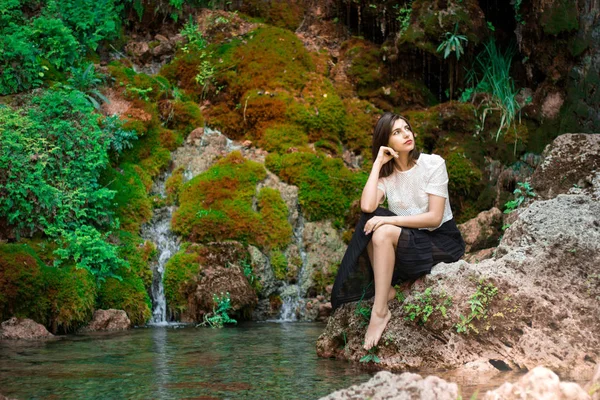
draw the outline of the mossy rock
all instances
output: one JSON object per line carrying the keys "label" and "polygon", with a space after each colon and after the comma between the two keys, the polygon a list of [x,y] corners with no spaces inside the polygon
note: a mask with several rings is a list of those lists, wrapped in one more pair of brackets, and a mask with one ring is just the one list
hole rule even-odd
{"label": "mossy rock", "polygon": [[545,7],[541,15],[540,24],[546,34],[557,35],[564,32],[577,31],[579,28],[579,21],[578,8],[574,5],[572,1],[566,0],[556,0],[550,5]]}
{"label": "mossy rock", "polygon": [[433,94],[423,83],[414,81],[402,80],[398,80],[389,84],[379,87],[375,90],[364,95],[369,101],[384,111],[402,112],[411,109],[421,109],[433,106],[438,103],[437,99]]}
{"label": "mossy rock", "polygon": [[367,175],[363,172],[352,172],[345,167],[342,160],[308,152],[298,152],[286,154],[269,154],[266,159],[265,166],[275,173],[285,182],[299,187],[299,202],[307,218],[312,221],[327,219],[342,220],[347,212],[352,201],[359,197],[366,181]]}
{"label": "mossy rock", "polygon": [[398,45],[409,44],[434,55],[441,57],[440,53],[437,52],[437,48],[444,39],[446,32],[454,32],[455,26],[458,26],[457,34],[466,36],[468,40],[466,51],[473,49],[482,41],[486,39],[489,34],[486,24],[485,16],[477,0],[465,0],[458,2],[449,2],[445,0],[414,0],[412,6],[410,24],[406,31],[399,36]]}
{"label": "mossy rock", "polygon": [[185,184],[180,196],[180,208],[173,214],[172,229],[192,242],[203,242],[228,240],[237,240],[264,248],[284,247],[291,239],[289,224],[287,220],[287,212],[283,213],[280,207],[285,206],[278,193],[278,201],[272,192],[263,190],[259,196],[258,211],[253,210],[253,202],[257,183],[266,177],[266,172],[263,166],[253,161],[244,159],[239,151],[235,151],[219,161],[208,170]]}
{"label": "mossy rock", "polygon": [[336,276],[339,268],[339,263],[335,264],[331,264],[322,270],[323,269],[315,269],[312,277],[313,283],[313,287],[316,293],[322,295],[328,296],[326,289],[328,285],[333,285]]}
{"label": "mossy rock", "polygon": [[270,2],[265,2],[261,0],[250,0],[242,3],[241,11],[253,17],[258,18],[274,26],[294,31],[299,27],[304,15],[306,4],[305,0],[298,0],[284,1],[278,0]]}
{"label": "mossy rock", "polygon": [[72,331],[91,319],[96,291],[95,281],[92,275],[85,270],[78,270],[71,266],[67,266],[60,268],[47,266],[30,246],[25,244],[0,244],[0,317],[4,320],[14,316],[32,319],[44,325],[54,333]]}
{"label": "mossy rock", "polygon": [[107,185],[109,189],[116,191],[113,201],[115,207],[114,211],[120,222],[120,227],[124,230],[132,232],[138,232],[142,224],[149,221],[152,216],[152,205],[147,195],[149,188],[147,184],[152,182],[143,169],[133,164],[128,163],[124,163],[117,169],[109,168],[105,170],[102,177],[102,181]]}
{"label": "mossy rock", "polygon": [[346,72],[347,75],[355,86],[359,96],[363,97],[386,82],[388,74],[387,68],[382,58],[381,50],[376,46],[369,42],[358,38],[353,38],[341,44],[340,53],[340,60],[348,64]]}
{"label": "mossy rock", "polygon": [[165,267],[164,281],[165,297],[171,315],[179,315],[188,307],[188,295],[195,290],[197,282],[197,277],[201,269],[200,263],[202,258],[200,251],[202,245],[187,243],[182,245],[182,249],[170,258]]}
{"label": "mossy rock", "polygon": [[343,101],[346,112],[346,128],[343,133],[342,140],[348,149],[358,154],[360,154],[367,159],[371,158],[372,135],[376,122],[381,114],[381,111],[367,101],[353,98],[351,99],[344,99]]}
{"label": "mossy rock", "polygon": [[98,291],[97,306],[100,309],[115,309],[124,310],[127,314],[133,325],[144,325],[150,318],[152,313],[151,310],[152,304],[143,280],[132,271],[128,270],[122,270],[118,272],[122,279],[108,278],[103,282]]}
{"label": "mossy rock", "polygon": [[309,135],[309,141],[314,142],[324,141],[329,142],[335,147],[338,146],[346,128],[346,112],[341,98],[337,95],[333,86],[328,79],[315,73],[309,73],[309,78],[301,92],[301,99],[295,102],[289,107],[288,118],[295,123],[304,127],[307,131]]}
{"label": "mossy rock", "polygon": [[114,78],[117,88],[123,88],[125,97],[130,100],[139,99],[147,101],[156,101],[162,98],[168,97],[171,89],[169,81],[164,77],[159,75],[151,76],[144,73],[138,73],[130,66],[120,60],[116,60],[109,63],[108,68],[109,74]]}
{"label": "mossy rock", "polygon": [[121,230],[115,233],[120,243],[119,250],[119,255],[129,263],[131,272],[141,279],[147,291],[150,292],[152,284],[153,274],[150,268],[150,262],[156,255],[156,246],[151,241],[142,239],[139,234]]}
{"label": "mossy rock", "polygon": [[176,131],[185,137],[193,130],[200,127],[204,127],[204,121],[201,110],[195,102],[191,101],[166,100],[161,102],[159,106],[162,121],[164,121],[167,128],[172,129]]}
{"label": "mossy rock", "polygon": [[[234,53],[229,59],[233,62],[232,69],[217,77],[226,81],[227,85],[227,91],[233,94],[234,98],[241,99],[243,93],[253,89],[272,91],[279,89],[290,91],[301,89],[305,85],[307,73],[314,70],[312,59],[302,43],[293,32],[281,28],[265,26],[254,31],[247,35],[247,43],[231,49]],[[222,65],[224,70],[229,65]]]}
{"label": "mossy rock", "polygon": [[288,262],[284,254],[281,251],[275,250],[270,253],[269,257],[271,266],[273,271],[274,275],[277,280],[286,280],[288,273]]}
{"label": "mossy rock", "polygon": [[167,197],[165,202],[170,205],[174,205],[178,204],[179,200],[179,196],[183,188],[185,167],[179,167],[172,173],[170,177],[166,180],[165,187]]}

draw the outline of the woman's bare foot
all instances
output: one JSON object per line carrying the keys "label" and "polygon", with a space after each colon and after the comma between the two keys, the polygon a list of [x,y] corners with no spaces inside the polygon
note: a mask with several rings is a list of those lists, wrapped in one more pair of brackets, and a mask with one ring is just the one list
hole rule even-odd
{"label": "woman's bare foot", "polygon": [[388,302],[394,299],[396,295],[396,289],[392,286],[391,285],[388,294]]}
{"label": "woman's bare foot", "polygon": [[365,350],[369,350],[373,347],[376,346],[380,339],[385,328],[391,317],[391,313],[388,308],[384,316],[380,316],[372,309],[369,325],[365,337],[363,346]]}

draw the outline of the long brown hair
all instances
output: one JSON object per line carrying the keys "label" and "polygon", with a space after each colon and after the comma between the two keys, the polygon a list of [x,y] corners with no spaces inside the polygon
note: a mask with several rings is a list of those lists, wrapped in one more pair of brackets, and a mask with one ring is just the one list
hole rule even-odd
{"label": "long brown hair", "polygon": [[[392,132],[392,128],[394,124],[398,119],[402,119],[407,124],[416,139],[416,135],[409,122],[405,117],[389,112],[385,112],[378,121],[375,127],[373,135],[372,152],[373,161],[375,161],[378,155],[381,146],[388,146],[390,136]],[[380,170],[379,177],[385,177],[392,174],[394,168],[393,159],[384,164]],[[415,147],[409,153],[409,166],[413,165],[419,157],[420,152],[416,147],[416,140],[415,143]]]}

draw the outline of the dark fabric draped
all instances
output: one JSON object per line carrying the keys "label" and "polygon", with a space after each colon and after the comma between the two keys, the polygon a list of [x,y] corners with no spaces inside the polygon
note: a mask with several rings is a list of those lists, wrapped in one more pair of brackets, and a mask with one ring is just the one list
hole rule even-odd
{"label": "dark fabric draped", "polygon": [[[415,279],[429,272],[434,265],[440,262],[455,262],[464,254],[465,244],[453,218],[433,231],[409,228],[403,228],[398,240],[394,270],[392,280],[392,285]],[[364,235],[364,226],[368,220],[374,216],[396,216],[390,210],[380,207],[372,213],[362,213],[343,258],[334,283],[331,299],[332,306],[334,310],[342,304],[358,300],[362,298],[368,299],[374,296],[373,272],[367,251],[367,247],[372,235]]]}

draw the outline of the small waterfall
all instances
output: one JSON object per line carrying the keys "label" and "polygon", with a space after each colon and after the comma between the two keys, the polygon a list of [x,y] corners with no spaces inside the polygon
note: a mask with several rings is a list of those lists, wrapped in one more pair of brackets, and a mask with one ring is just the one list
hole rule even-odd
{"label": "small waterfall", "polygon": [[[142,227],[142,238],[152,241],[156,245],[158,257],[157,261],[153,262],[151,266],[153,274],[152,286],[151,290],[153,306],[153,315],[149,324],[152,325],[168,325],[166,302],[163,282],[165,266],[170,257],[178,251],[180,243],[177,237],[171,232],[170,227],[174,206],[166,206],[154,210],[154,214],[151,221]],[[171,174],[170,172],[165,174],[155,181],[152,189],[152,193],[164,199],[166,195],[165,182]]]}
{"label": "small waterfall", "polygon": [[304,276],[306,271],[307,259],[306,253],[303,241],[304,223],[304,218],[298,205],[298,220],[293,232],[296,243],[298,247],[302,262],[302,266],[298,272],[298,280],[297,284],[289,285],[285,285],[281,290],[280,295],[282,302],[279,318],[278,321],[296,321],[297,319],[298,311],[304,304],[303,298],[306,293],[304,293],[303,284],[309,278]]}

